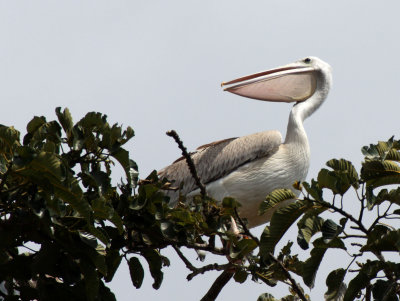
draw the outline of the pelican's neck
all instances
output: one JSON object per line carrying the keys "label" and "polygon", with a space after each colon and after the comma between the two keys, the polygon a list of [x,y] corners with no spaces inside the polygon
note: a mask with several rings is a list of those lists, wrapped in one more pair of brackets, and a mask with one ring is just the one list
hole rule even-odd
{"label": "pelican's neck", "polygon": [[330,72],[324,72],[322,69],[317,76],[317,85],[315,93],[309,98],[305,101],[301,102],[295,104],[292,109],[290,114],[289,119],[285,141],[284,144],[295,143],[299,143],[308,144],[307,136],[303,126],[303,121],[318,109],[322,104],[326,98],[328,94],[329,90],[331,86],[332,80]]}

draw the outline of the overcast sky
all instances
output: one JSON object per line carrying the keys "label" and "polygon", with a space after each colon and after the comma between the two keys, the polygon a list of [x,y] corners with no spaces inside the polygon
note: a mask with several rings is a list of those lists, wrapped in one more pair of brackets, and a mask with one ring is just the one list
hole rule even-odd
{"label": "overcast sky", "polygon": [[[161,169],[181,154],[172,139],[165,135],[166,130],[175,129],[189,149],[215,140],[248,134],[264,130],[279,129],[284,135],[291,105],[261,102],[243,98],[221,91],[220,83],[243,75],[289,63],[309,55],[318,56],[332,65],[334,84],[326,103],[305,124],[312,152],[309,179],[316,176],[320,168],[331,158],[348,158],[358,166],[362,158],[360,151],[361,146],[396,135],[399,139],[398,103],[400,38],[399,1],[251,1],[227,0],[179,1],[171,0],[149,1],[49,1],[12,1],[0,0],[0,97],[2,105],[0,123],[23,130],[27,122],[35,115],[44,115],[51,119],[55,118],[54,110],[56,106],[69,107],[76,121],[89,111],[99,111],[107,114],[111,123],[117,122],[135,128],[136,136],[127,147],[139,165],[141,176],[145,177],[152,169]],[[137,290],[132,286],[126,267],[119,271],[111,285],[119,301],[132,300],[154,300],[171,293],[171,300],[197,300],[204,294],[216,277],[216,272],[200,276],[190,282],[186,282],[187,271],[176,256],[172,256],[172,266],[165,269],[165,279],[160,290],[156,291],[151,288],[152,281],[148,271],[142,289]],[[270,287],[249,281],[244,286],[233,282],[224,289],[219,300],[254,300]],[[321,292],[325,291],[323,276],[319,288],[314,300],[321,300]],[[286,293],[286,289],[278,288],[276,295]],[[263,227],[254,232],[259,235]],[[173,254],[166,250],[165,255]]]}

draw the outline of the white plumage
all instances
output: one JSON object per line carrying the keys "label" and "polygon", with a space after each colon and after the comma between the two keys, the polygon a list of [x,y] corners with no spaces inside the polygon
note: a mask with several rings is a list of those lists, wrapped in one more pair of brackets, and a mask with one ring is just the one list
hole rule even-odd
{"label": "white plumage", "polygon": [[[296,102],[290,113],[286,136],[283,144],[281,134],[277,131],[267,131],[238,138],[233,138],[219,141],[199,147],[191,156],[193,160],[200,178],[206,186],[207,192],[213,198],[220,200],[228,196],[233,197],[241,203],[240,212],[241,217],[247,218],[249,227],[254,227],[269,221],[273,212],[272,210],[260,216],[257,214],[259,205],[269,193],[278,188],[292,188],[293,182],[305,180],[308,171],[310,159],[310,151],[307,136],[303,126],[303,121],[321,106],[326,98],[332,83],[331,68],[327,63],[315,57],[308,57],[294,63],[274,69],[239,78],[223,84],[225,90],[242,96],[266,101],[287,102]],[[189,197],[199,193],[198,189],[185,161],[182,157],[170,165],[159,171],[159,176],[175,181],[174,186],[178,186],[183,183],[181,191],[168,193],[175,203],[180,193]]]}

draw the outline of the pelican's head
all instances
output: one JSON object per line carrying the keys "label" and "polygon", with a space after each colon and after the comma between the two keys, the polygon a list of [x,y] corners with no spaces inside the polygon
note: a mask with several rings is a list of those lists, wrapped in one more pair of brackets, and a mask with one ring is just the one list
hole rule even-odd
{"label": "pelican's head", "polygon": [[319,78],[324,77],[330,84],[331,78],[331,67],[327,63],[316,57],[310,56],[290,64],[273,69],[246,76],[227,82],[221,84],[224,90],[242,96],[260,100],[278,102],[301,102],[311,97],[317,89]]}

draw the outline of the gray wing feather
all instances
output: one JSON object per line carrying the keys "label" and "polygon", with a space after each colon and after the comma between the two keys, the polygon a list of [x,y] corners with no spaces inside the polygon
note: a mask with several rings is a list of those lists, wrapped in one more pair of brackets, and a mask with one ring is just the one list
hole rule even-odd
{"label": "gray wing feather", "polygon": [[[266,131],[238,138],[233,138],[219,141],[205,145],[199,147],[195,152],[191,153],[191,157],[195,165],[198,174],[203,184],[207,184],[225,176],[245,164],[256,159],[269,156],[276,152],[282,142],[282,135],[277,131]],[[171,181],[175,181],[173,186],[180,186],[183,182],[183,186],[179,193],[185,195],[198,188],[190,172],[185,159],[181,158],[170,165],[164,168],[158,172],[160,178],[165,178]],[[168,193],[173,200],[178,197],[178,193]]]}

